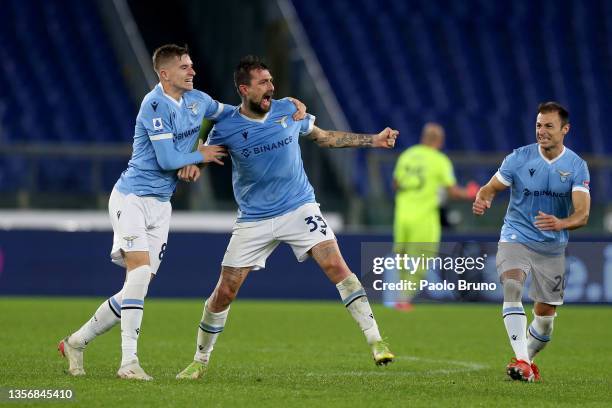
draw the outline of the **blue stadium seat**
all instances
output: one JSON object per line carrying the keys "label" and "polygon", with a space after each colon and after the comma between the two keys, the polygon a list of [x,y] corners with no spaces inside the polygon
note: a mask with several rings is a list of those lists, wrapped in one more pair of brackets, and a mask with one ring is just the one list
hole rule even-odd
{"label": "blue stadium seat", "polygon": [[[534,112],[540,101],[556,100],[569,107],[573,129],[567,140],[567,145],[579,153],[612,154],[612,138],[605,136],[604,121],[612,116],[612,59],[609,52],[612,39],[612,3],[605,0],[564,0],[495,2],[486,0],[444,1],[364,0],[292,1],[311,43],[354,131],[367,132],[389,125],[398,128],[402,134],[396,147],[404,148],[416,142],[422,123],[431,120],[440,121],[447,129],[447,148],[454,151],[509,152],[515,147],[535,141]],[[367,179],[359,176],[357,190],[366,190]],[[366,160],[360,153],[356,165],[357,173]]]}
{"label": "blue stadium seat", "polygon": [[[67,139],[83,141],[96,140],[118,141],[118,134],[129,139],[132,132],[131,123],[135,108],[127,96],[126,88],[103,30],[94,4],[72,0],[61,2],[41,2],[13,0],[7,10],[14,19],[8,19],[3,35],[8,53],[14,63],[19,63],[16,81],[25,83],[25,88],[11,96],[19,97],[19,94],[33,97],[31,103],[39,103],[45,108],[54,111],[61,101],[72,100],[77,105],[70,108],[70,120],[76,122],[81,133]],[[74,110],[81,111],[79,116],[74,114]],[[116,131],[117,126],[124,129],[120,132]]]}
{"label": "blue stadium seat", "polygon": [[[0,26],[0,125],[0,143],[31,143],[35,142],[68,144],[83,143],[130,143],[133,133],[133,125],[136,108],[128,93],[119,67],[116,62],[94,2],[71,0],[58,1],[8,0],[3,5],[3,22]],[[40,183],[53,190],[90,191],[91,182],[87,175],[87,163],[71,160],[55,160],[47,172],[42,173]],[[0,177],[14,173],[14,169],[28,164],[14,164],[24,158],[13,158],[11,162],[4,160]],[[0,182],[0,190],[11,185],[3,178]]]}

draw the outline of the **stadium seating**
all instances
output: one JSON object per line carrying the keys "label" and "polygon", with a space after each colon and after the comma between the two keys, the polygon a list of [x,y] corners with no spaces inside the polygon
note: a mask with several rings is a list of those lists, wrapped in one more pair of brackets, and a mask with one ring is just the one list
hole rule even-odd
{"label": "stadium seating", "polygon": [[[293,1],[311,43],[354,131],[373,132],[388,124],[401,130],[398,149],[417,143],[422,124],[430,119],[441,122],[447,128],[449,151],[509,152],[513,147],[534,141],[533,114],[538,101],[557,99],[571,109],[573,129],[566,144],[581,154],[605,155],[612,153],[612,140],[604,131],[604,119],[612,116],[612,48],[612,3],[605,0],[560,0],[496,2],[485,0],[378,0]],[[81,143],[130,143],[137,108],[130,98],[94,2],[71,0],[58,1],[8,0],[2,3],[3,21],[0,30],[0,144],[46,142],[70,145]],[[79,176],[70,175],[79,169],[76,161],[57,161],[45,168],[44,181],[53,180],[45,187],[54,190],[91,191],[89,169]],[[12,191],[26,184],[28,163],[22,158],[0,157],[0,191]],[[359,191],[367,190],[368,177],[362,177],[368,152],[359,152],[355,171]],[[600,172],[599,191],[611,191],[608,170]],[[111,185],[118,173],[104,173],[103,186]]]}
{"label": "stadium seating", "polygon": [[[133,127],[136,108],[128,93],[118,65],[103,28],[95,3],[76,0],[48,1],[9,0],[2,4],[3,20],[0,29],[0,144],[45,142],[63,144],[120,142],[129,143],[133,135]],[[88,191],[90,180],[81,173],[89,171],[76,161],[55,161],[53,165],[45,167],[43,184],[49,189],[61,191],[66,189]],[[0,190],[10,190],[22,184],[18,180],[24,176],[22,170],[30,164],[18,159],[0,158]]]}
{"label": "stadium seating", "polygon": [[577,152],[602,155],[612,153],[612,138],[605,137],[603,119],[612,116],[612,62],[610,47],[612,43],[612,3],[604,0],[565,0],[496,2],[485,0],[445,1],[363,0],[293,1],[300,20],[353,129],[362,132],[374,132],[386,124],[402,130],[397,147],[402,148],[417,143],[422,123],[431,120],[441,122],[447,129],[447,150],[456,151],[509,152],[514,147],[534,141],[534,113],[539,101],[557,100],[569,107],[574,128],[565,143]]}
{"label": "stadium seating", "polygon": [[135,108],[129,97],[122,77],[103,29],[94,3],[75,0],[42,2],[11,0],[3,7],[4,19],[0,28],[1,84],[3,89],[1,106],[9,106],[7,113],[0,108],[2,127],[12,130],[3,132],[3,136],[11,141],[104,142],[124,142],[132,137]]}

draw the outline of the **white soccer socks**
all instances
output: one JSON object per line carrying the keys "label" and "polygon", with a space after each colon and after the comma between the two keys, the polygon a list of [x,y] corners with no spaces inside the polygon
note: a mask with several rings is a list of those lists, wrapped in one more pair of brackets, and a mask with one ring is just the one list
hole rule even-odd
{"label": "white soccer socks", "polygon": [[123,296],[121,304],[121,326],[122,348],[122,366],[138,360],[137,353],[137,343],[140,331],[143,313],[144,301],[150,280],[151,270],[149,265],[143,265],[128,272],[126,281],[123,291]]}
{"label": "white soccer socks", "polygon": [[521,302],[503,302],[503,309],[502,313],[505,327],[512,347],[516,357],[519,360],[523,360],[530,363],[530,361],[527,349],[526,328],[527,321],[523,306]]}
{"label": "white soccer socks", "polygon": [[343,303],[353,318],[358,324],[365,336],[368,344],[372,344],[378,341],[382,340],[380,335],[379,330],[364,289],[355,274],[351,273],[349,276],[336,285]]}
{"label": "white soccer socks", "polygon": [[553,329],[553,324],[556,314],[549,316],[539,316],[534,313],[534,319],[528,329],[528,333],[527,346],[530,360],[533,360],[537,353],[543,349],[547,345],[550,340]]}
{"label": "white soccer socks", "polygon": [[123,291],[122,290],[102,303],[91,318],[78,330],[69,337],[69,343],[74,347],[83,348],[89,344],[93,339],[109,330],[121,321],[121,306]]}
{"label": "white soccer socks", "polygon": [[208,300],[204,305],[203,316],[198,328],[196,352],[193,359],[207,365],[210,356],[217,338],[224,328],[230,308],[230,307],[223,311],[216,313],[210,312],[207,308]]}

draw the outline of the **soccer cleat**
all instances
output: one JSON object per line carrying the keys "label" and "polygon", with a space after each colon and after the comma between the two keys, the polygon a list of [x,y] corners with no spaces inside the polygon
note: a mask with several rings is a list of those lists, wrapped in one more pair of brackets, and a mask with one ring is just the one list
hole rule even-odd
{"label": "soccer cleat", "polygon": [[67,336],[58,343],[58,350],[61,356],[67,359],[69,363],[69,367],[67,371],[70,375],[75,376],[82,376],[86,374],[83,367],[83,348],[79,348],[71,346],[68,340],[70,336]]}
{"label": "soccer cleat", "polygon": [[510,364],[507,365],[506,370],[508,376],[514,380],[518,380],[528,382],[533,382],[535,378],[534,373],[532,369],[532,365],[527,362],[523,360],[517,360],[516,358],[512,358]]}
{"label": "soccer cleat", "polygon": [[147,381],[153,380],[153,378],[147,374],[142,368],[137,360],[134,360],[129,363],[125,365],[121,366],[117,373],[117,377],[124,379],[131,379]]}
{"label": "soccer cleat", "polygon": [[207,365],[199,361],[193,361],[182,371],[178,375],[177,373],[176,379],[200,379],[205,373],[207,369]]}
{"label": "soccer cleat", "polygon": [[541,381],[541,377],[540,374],[539,369],[536,364],[532,362],[531,364],[531,368],[533,372],[534,376],[534,380],[533,381],[537,382]]}
{"label": "soccer cleat", "polygon": [[389,349],[389,347],[387,343],[381,340],[376,342],[372,344],[372,351],[374,359],[376,365],[386,365],[392,362],[395,357],[393,353]]}
{"label": "soccer cleat", "polygon": [[413,311],[414,307],[412,303],[410,302],[396,302],[394,305],[394,309],[403,312],[409,312]]}

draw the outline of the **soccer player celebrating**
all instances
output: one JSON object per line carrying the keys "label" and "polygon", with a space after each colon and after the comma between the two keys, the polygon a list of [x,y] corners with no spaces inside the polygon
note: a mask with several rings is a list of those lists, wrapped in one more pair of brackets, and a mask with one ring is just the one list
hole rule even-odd
{"label": "soccer player celebrating", "polygon": [[334,234],[322,215],[303,167],[298,138],[305,135],[322,147],[370,147],[393,148],[398,132],[388,128],[374,135],[321,130],[314,125],[315,117],[307,114],[305,120],[295,121],[291,117],[295,107],[284,100],[273,100],[274,86],[268,67],[254,56],[242,58],[234,73],[235,85],[243,103],[216,124],[209,136],[208,143],[226,146],[232,159],[234,195],[239,207],[238,215],[228,247],[222,262],[222,268],[218,284],[204,305],[203,316],[198,328],[196,352],[192,363],[176,377],[180,379],[196,379],[203,376],[219,333],[223,331],[231,304],[249,272],[265,267],[266,259],[281,242],[289,243],[299,263],[312,256],[338,290],[344,304],[363,332],[372,351],[375,363],[379,365],[390,363],[395,358],[381,337],[365,292],[358,278],[350,271],[339,250]]}
{"label": "soccer player celebrating", "polygon": [[[568,241],[568,231],[584,226],[587,222],[590,208],[589,174],[586,162],[575,153],[563,145],[564,138],[570,129],[568,110],[556,102],[547,102],[539,105],[536,123],[536,143],[519,148],[506,157],[498,171],[485,186],[480,189],[473,204],[473,214],[483,215],[490,206],[495,195],[507,188],[511,188],[510,200],[501,233],[496,262],[503,288],[504,298],[502,314],[507,333],[515,356],[507,367],[507,373],[513,380],[538,381],[540,377],[538,368],[533,362],[534,357],[550,342],[557,307],[563,303],[565,263],[564,251]],[[533,314],[534,318],[527,329],[527,320],[521,300],[524,282],[528,273],[533,274],[529,294],[534,302]]]}
{"label": "soccer player celebrating", "polygon": [[[194,69],[187,48],[174,45],[163,45],[153,53],[153,66],[161,82],[143,98],[136,121],[132,155],[127,168],[116,183],[109,200],[109,214],[114,233],[111,261],[127,269],[125,282],[122,289],[99,306],[92,318],[73,334],[61,340],[57,348],[69,362],[68,373],[75,376],[84,375],[83,354],[86,345],[99,335],[104,333],[120,322],[121,332],[122,361],[117,374],[119,378],[145,380],[153,379],[141,368],[137,355],[137,345],[144,308],[144,301],[150,281],[156,274],[166,250],[171,212],[170,200],[177,183],[177,168],[202,163],[224,164],[221,160],[226,154],[225,149],[219,146],[200,146],[192,152],[203,118],[220,119],[234,108],[213,100],[209,95],[193,88]],[[191,180],[197,179],[199,172],[191,174]],[[302,107],[300,117],[304,117],[306,107]]]}
{"label": "soccer player celebrating", "polygon": [[[396,193],[394,224],[394,252],[401,254],[407,254],[418,257],[423,254],[427,256],[437,256],[441,234],[441,226],[439,206],[439,191],[443,188],[451,199],[473,200],[479,187],[476,183],[472,182],[465,188],[458,186],[454,175],[453,166],[450,160],[441,150],[444,144],[445,135],[444,128],[436,123],[428,123],[423,127],[420,143],[405,150],[399,157],[394,170],[393,179],[393,187]],[[388,305],[402,311],[410,311],[412,307],[411,301],[418,291],[406,291],[396,295],[395,301]],[[410,281],[418,282],[427,271],[422,267],[408,277]]]}

